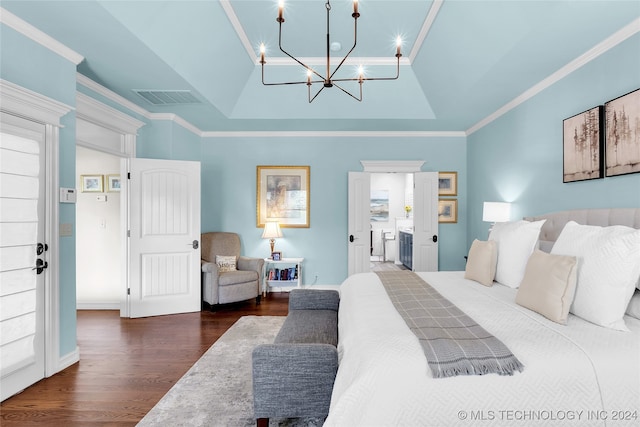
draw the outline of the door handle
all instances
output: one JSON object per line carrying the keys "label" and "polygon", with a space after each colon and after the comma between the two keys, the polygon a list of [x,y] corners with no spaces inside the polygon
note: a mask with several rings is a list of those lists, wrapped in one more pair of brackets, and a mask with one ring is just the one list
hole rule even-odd
{"label": "door handle", "polygon": [[48,268],[48,262],[41,260],[43,259],[38,258],[36,261],[36,266],[31,270],[36,270],[36,272],[38,275],[42,273],[44,270],[44,269]]}
{"label": "door handle", "polygon": [[432,239],[434,243],[437,242],[438,238],[437,235],[433,235],[432,238]]}
{"label": "door handle", "polygon": [[349,237],[349,241],[352,242],[354,242],[355,239],[353,235],[350,235]]}
{"label": "door handle", "polygon": [[37,243],[36,249],[36,253],[37,255],[41,255],[43,252],[48,251],[48,245],[45,243]]}
{"label": "door handle", "polygon": [[190,245],[194,248],[192,249],[197,249],[199,248],[199,244],[198,240],[193,240],[193,241]]}

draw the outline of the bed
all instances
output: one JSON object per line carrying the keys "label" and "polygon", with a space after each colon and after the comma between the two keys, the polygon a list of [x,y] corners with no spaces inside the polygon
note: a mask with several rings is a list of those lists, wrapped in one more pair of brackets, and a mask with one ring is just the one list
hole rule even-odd
{"label": "bed", "polygon": [[[352,275],[342,284],[339,317],[339,369],[334,386],[330,410],[324,426],[431,426],[472,425],[476,426],[557,425],[631,426],[640,424],[640,320],[627,314],[623,315],[624,331],[597,325],[569,312],[565,325],[514,302],[519,290],[499,283],[486,287],[473,280],[465,279],[465,271],[455,272],[424,272],[416,274],[505,344],[524,365],[523,371],[510,375],[465,375],[434,379],[420,344],[392,303],[375,272]],[[540,247],[548,252],[567,224],[609,226],[620,225],[640,229],[640,209],[599,209],[563,212],[526,219],[533,223],[545,220],[539,231]],[[640,275],[640,265],[631,269]],[[577,260],[575,268],[585,268]],[[635,290],[634,301],[640,296],[639,291]],[[630,236],[637,238],[638,234],[631,230]]]}

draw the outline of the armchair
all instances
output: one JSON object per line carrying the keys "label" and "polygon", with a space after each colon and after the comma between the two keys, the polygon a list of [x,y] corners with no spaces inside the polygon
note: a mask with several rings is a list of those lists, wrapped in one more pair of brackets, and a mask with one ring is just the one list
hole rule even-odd
{"label": "armchair", "polygon": [[[201,251],[202,293],[203,301],[211,305],[222,304],[246,300],[256,297],[256,304],[260,303],[264,259],[258,258],[252,258],[240,255],[241,246],[238,234],[226,232],[206,232],[201,235]],[[222,272],[215,261],[217,256],[234,256],[236,260],[236,270]]]}

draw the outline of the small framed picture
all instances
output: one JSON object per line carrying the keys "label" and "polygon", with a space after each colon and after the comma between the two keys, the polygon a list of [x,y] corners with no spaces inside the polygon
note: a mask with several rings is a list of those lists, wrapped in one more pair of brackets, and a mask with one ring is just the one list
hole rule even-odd
{"label": "small framed picture", "polygon": [[113,175],[108,175],[106,176],[107,182],[107,191],[110,192],[119,192],[121,187],[120,175],[116,174],[111,174]]}
{"label": "small framed picture", "polygon": [[457,223],[457,199],[439,199],[438,206],[438,223]]}
{"label": "small framed picture", "polygon": [[272,260],[277,261],[281,261],[282,257],[282,253],[278,251],[274,251],[273,253],[272,251]]}
{"label": "small framed picture", "polygon": [[103,175],[81,175],[81,184],[82,192],[103,192]]}
{"label": "small framed picture", "polygon": [[439,172],[438,177],[438,195],[443,196],[457,196],[457,172]]}

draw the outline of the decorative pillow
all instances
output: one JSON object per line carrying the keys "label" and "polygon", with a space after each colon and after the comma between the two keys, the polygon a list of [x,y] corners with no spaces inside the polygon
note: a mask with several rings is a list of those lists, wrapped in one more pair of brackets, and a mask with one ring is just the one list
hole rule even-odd
{"label": "decorative pillow", "polygon": [[577,278],[576,257],[572,256],[552,255],[536,249],[530,257],[526,267],[524,277],[516,296],[516,303],[532,310],[557,323],[566,324],[569,311],[575,292]]}
{"label": "decorative pillow", "polygon": [[522,220],[515,222],[496,223],[493,228],[489,236],[489,240],[497,241],[498,255],[495,280],[512,288],[518,288],[523,277],[527,262],[530,256],[537,247],[541,227],[546,220],[531,222]]}
{"label": "decorative pillow", "polygon": [[552,250],[552,254],[572,255],[577,257],[578,263],[576,294],[570,311],[576,315],[596,324],[613,329],[627,331],[623,318],[626,309],[633,294],[640,271],[640,231],[626,226],[613,226],[605,227],[581,225],[571,221],[565,225]]}
{"label": "decorative pillow", "polygon": [[497,243],[494,241],[482,241],[475,239],[472,244],[468,256],[464,278],[476,281],[486,286],[492,286],[496,271],[497,257]]}
{"label": "decorative pillow", "polygon": [[626,311],[626,314],[635,318],[640,319],[640,290],[636,290],[634,294],[631,299]]}
{"label": "decorative pillow", "polygon": [[223,272],[236,271],[236,256],[224,256],[216,255],[216,263],[219,269],[219,272]]}

